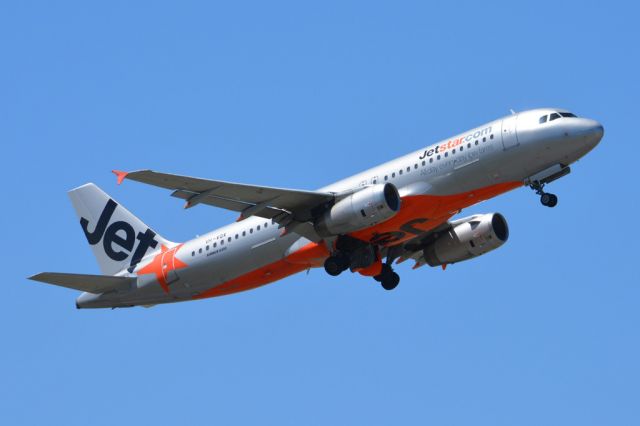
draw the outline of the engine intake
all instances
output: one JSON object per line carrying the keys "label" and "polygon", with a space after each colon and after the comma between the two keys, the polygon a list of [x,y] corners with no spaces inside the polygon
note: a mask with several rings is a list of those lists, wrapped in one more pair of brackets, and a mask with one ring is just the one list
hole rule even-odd
{"label": "engine intake", "polygon": [[369,227],[389,219],[395,215],[400,209],[401,201],[399,194],[395,186],[391,182],[367,187],[348,196],[334,204],[316,223],[316,231],[323,236],[333,236],[352,232]]}
{"label": "engine intake", "polygon": [[462,220],[454,225],[448,232],[441,235],[424,249],[423,254],[426,261],[430,266],[436,266],[464,261],[481,255],[500,247],[507,241],[509,234],[508,226],[504,217],[499,212],[481,215],[476,215]]}

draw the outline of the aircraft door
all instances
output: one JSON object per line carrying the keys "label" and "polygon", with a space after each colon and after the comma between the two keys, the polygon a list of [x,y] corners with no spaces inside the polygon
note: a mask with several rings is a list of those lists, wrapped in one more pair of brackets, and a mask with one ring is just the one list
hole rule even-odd
{"label": "aircraft door", "polygon": [[502,137],[503,149],[506,150],[515,147],[519,145],[516,128],[518,115],[512,115],[502,121]]}

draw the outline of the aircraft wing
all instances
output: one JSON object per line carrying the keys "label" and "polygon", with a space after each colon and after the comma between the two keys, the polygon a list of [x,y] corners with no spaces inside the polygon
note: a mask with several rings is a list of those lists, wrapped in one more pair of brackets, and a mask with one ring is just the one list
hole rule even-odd
{"label": "aircraft wing", "polygon": [[331,193],[277,188],[242,184],[177,175],[145,170],[130,172],[123,172],[114,170],[120,184],[124,178],[172,190],[172,196],[186,200],[185,208],[189,208],[199,204],[204,204],[240,212],[239,221],[251,216],[257,216],[273,220],[288,231],[295,232],[308,238],[313,241],[321,240],[310,222],[319,210],[334,201],[335,195]]}

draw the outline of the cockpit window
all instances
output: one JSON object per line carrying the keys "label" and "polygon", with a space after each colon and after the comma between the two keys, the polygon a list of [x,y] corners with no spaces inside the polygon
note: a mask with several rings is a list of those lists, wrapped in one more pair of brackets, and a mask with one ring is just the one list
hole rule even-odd
{"label": "cockpit window", "polygon": [[561,117],[559,113],[552,113],[550,116],[549,121],[552,121],[557,119]]}
{"label": "cockpit window", "polygon": [[543,115],[545,116],[540,117],[539,122],[541,124],[547,122],[548,115],[547,117],[547,115]]}
{"label": "cockpit window", "polygon": [[560,112],[560,115],[563,117],[571,117],[576,118],[577,116],[575,114],[567,112]]}

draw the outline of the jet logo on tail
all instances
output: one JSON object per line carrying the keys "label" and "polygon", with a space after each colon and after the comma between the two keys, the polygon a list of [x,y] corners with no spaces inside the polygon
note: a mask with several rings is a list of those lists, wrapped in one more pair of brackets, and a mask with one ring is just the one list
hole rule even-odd
{"label": "jet logo on tail", "polygon": [[130,266],[137,264],[144,256],[149,248],[155,248],[159,242],[155,240],[156,233],[147,227],[146,232],[140,232],[136,235],[134,228],[128,223],[124,221],[117,221],[108,225],[118,205],[114,200],[109,199],[102,212],[92,233],[88,230],[89,220],[83,217],[80,220],[81,226],[90,245],[96,245],[102,240],[104,251],[108,257],[115,261],[122,261],[126,259],[134,249],[136,239],[140,241],[131,259]]}

